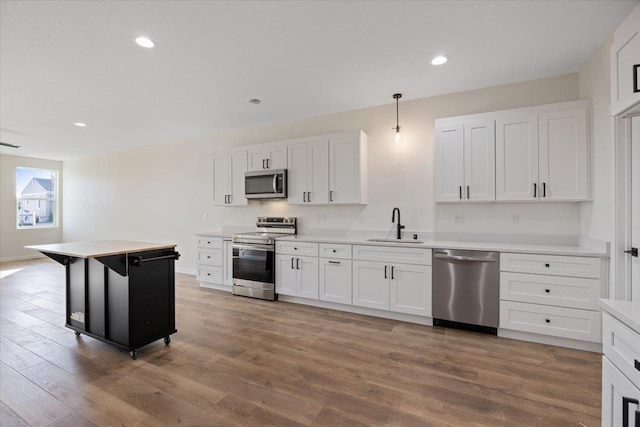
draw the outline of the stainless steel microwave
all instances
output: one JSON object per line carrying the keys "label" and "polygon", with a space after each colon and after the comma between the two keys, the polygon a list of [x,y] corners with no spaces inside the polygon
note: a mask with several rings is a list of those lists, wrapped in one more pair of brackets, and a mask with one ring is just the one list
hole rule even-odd
{"label": "stainless steel microwave", "polygon": [[265,170],[245,172],[245,197],[248,199],[274,199],[287,197],[287,169],[280,169],[276,170]]}

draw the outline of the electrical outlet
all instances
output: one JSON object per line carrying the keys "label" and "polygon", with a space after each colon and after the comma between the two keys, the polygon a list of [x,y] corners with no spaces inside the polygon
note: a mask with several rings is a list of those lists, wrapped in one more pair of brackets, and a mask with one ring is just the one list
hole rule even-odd
{"label": "electrical outlet", "polygon": [[519,224],[519,214],[511,214],[510,219],[510,225],[515,225]]}
{"label": "electrical outlet", "polygon": [[203,220],[207,220],[208,219],[208,215],[205,211],[205,213],[203,213]]}
{"label": "electrical outlet", "polygon": [[317,213],[316,216],[316,221],[319,222],[326,222],[326,213]]}
{"label": "electrical outlet", "polygon": [[464,217],[463,215],[453,215],[452,218],[452,223],[457,224],[462,224],[465,222]]}

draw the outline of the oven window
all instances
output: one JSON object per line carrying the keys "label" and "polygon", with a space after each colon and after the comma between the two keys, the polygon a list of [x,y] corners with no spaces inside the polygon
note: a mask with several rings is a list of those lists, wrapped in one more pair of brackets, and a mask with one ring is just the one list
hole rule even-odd
{"label": "oven window", "polygon": [[266,283],[274,283],[275,251],[270,251],[233,248],[233,278]]}

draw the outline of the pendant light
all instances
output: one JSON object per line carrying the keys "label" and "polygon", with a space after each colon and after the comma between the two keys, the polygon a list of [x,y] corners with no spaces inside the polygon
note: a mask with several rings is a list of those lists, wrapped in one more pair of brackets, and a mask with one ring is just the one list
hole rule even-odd
{"label": "pendant light", "polygon": [[399,107],[398,103],[400,98],[402,97],[402,93],[397,93],[393,95],[393,97],[396,101],[396,125],[392,130],[393,135],[393,139],[392,139],[394,143],[400,143],[402,140],[401,128],[399,125]]}

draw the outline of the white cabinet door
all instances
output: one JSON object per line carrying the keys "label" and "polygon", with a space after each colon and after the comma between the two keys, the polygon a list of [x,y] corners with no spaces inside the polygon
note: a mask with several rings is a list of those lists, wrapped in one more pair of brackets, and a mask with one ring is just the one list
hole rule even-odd
{"label": "white cabinet door", "polygon": [[230,193],[230,173],[229,154],[214,156],[213,163],[213,205],[226,205],[228,200],[228,196]]}
{"label": "white cabinet door", "polygon": [[248,150],[248,170],[253,171],[268,169],[283,169],[287,168],[287,147],[282,145],[283,146],[263,147],[251,149]]}
{"label": "white cabinet door", "polygon": [[287,203],[292,204],[301,204],[306,203],[306,193],[308,189],[308,147],[306,143],[301,143],[288,146],[288,175],[287,179],[288,191]]}
{"label": "white cabinet door", "polygon": [[329,202],[333,204],[356,204],[361,203],[360,155],[360,143],[357,136],[349,137],[337,138],[329,140],[329,184],[330,198]]}
{"label": "white cabinet door", "polygon": [[543,200],[588,200],[590,196],[589,179],[588,175],[590,160],[586,109],[576,109],[539,113],[539,198]]}
{"label": "white cabinet door", "polygon": [[295,262],[296,257],[288,255],[276,255],[276,280],[275,278],[276,288],[275,290],[277,294],[296,296],[296,287],[298,274],[296,269]]}
{"label": "white cabinet door", "polygon": [[294,260],[297,271],[296,296],[300,297],[318,300],[319,277],[318,262],[318,257],[299,257]]}
{"label": "white cabinet door", "polygon": [[245,197],[244,176],[247,166],[247,151],[240,151],[238,152],[226,153],[214,157],[213,162],[213,204],[225,206],[236,205],[247,205],[247,200]]}
{"label": "white cabinet door", "polygon": [[223,284],[227,286],[232,286],[233,282],[233,255],[232,240],[223,240]]}
{"label": "white cabinet door", "polygon": [[[611,363],[607,357],[603,357],[602,372],[602,427],[630,427],[640,424],[639,416],[640,418],[640,391]],[[626,426],[623,422],[625,415],[626,411],[627,421]]]}
{"label": "white cabinet door", "polygon": [[390,268],[390,310],[392,311],[431,317],[432,306],[431,277],[431,267],[424,266],[397,264],[393,264]]}
{"label": "white cabinet door", "polygon": [[311,204],[327,204],[329,201],[329,154],[328,143],[325,139],[321,141],[308,143],[308,164],[307,168],[308,174],[307,178],[308,186],[307,202]]}
{"label": "white cabinet door", "polygon": [[461,201],[463,197],[464,173],[464,149],[463,124],[456,124],[448,126],[441,126],[436,129],[436,201]]}
{"label": "white cabinet door", "polygon": [[229,153],[230,175],[230,191],[227,205],[243,206],[249,204],[245,196],[245,173],[247,170],[247,155],[245,151]]}
{"label": "white cabinet door", "polygon": [[487,121],[464,123],[464,178],[463,199],[474,201],[491,201],[495,200],[495,123],[492,119]]}
{"label": "white cabinet door", "polygon": [[611,114],[615,116],[632,107],[640,102],[640,76],[637,74],[640,70],[637,68],[640,63],[640,7],[636,7],[615,32],[614,41],[610,49],[611,73]]}
{"label": "white cabinet door", "polygon": [[537,199],[539,194],[538,183],[538,115],[534,113],[505,112],[499,114],[496,119],[496,200],[528,201]]}
{"label": "white cabinet door", "polygon": [[319,261],[320,265],[319,278],[319,299],[323,301],[328,301],[337,303],[348,304],[352,304],[352,261],[341,259],[331,259],[321,258]]}
{"label": "white cabinet door", "polygon": [[385,310],[389,310],[389,266],[383,263],[364,261],[353,261],[353,305],[357,306],[373,308]]}

